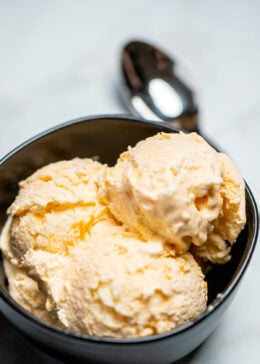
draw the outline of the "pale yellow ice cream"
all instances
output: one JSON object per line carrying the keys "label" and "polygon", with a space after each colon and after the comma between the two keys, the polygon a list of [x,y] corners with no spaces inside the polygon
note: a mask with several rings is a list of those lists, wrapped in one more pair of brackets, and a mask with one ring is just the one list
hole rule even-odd
{"label": "pale yellow ice cream", "polygon": [[16,266],[11,264],[8,260],[5,260],[4,266],[5,272],[9,282],[9,291],[11,295],[15,300],[17,302],[28,311],[33,314],[40,319],[50,324],[62,327],[55,313],[49,313],[46,309],[46,298],[44,294],[39,290],[37,282],[28,276],[27,272],[25,270],[17,268]]}
{"label": "pale yellow ice cream", "polygon": [[219,157],[222,165],[223,171],[223,182],[221,185],[220,193],[223,200],[222,208],[218,217],[214,222],[214,229],[223,239],[228,241],[231,243],[235,242],[240,232],[243,228],[245,224],[246,219],[245,208],[245,185],[243,180],[239,172],[235,166],[228,157],[224,154],[219,153]]}
{"label": "pale yellow ice cream", "polygon": [[214,227],[213,232],[209,233],[206,243],[199,247],[195,246],[191,248],[195,255],[204,259],[212,261],[214,263],[224,263],[230,259],[231,246],[236,240],[239,234],[243,228],[246,220],[245,199],[245,185],[243,179],[235,166],[225,154],[220,153],[218,154],[223,170],[223,181],[220,188],[220,193],[223,203],[218,217],[213,224]]}
{"label": "pale yellow ice cream", "polygon": [[14,202],[9,208],[8,213],[12,216],[11,237],[11,247],[17,257],[21,258],[30,249],[47,251],[53,253],[68,254],[69,250],[73,247],[80,241],[84,240],[93,223],[101,217],[105,212],[106,208],[100,204],[97,198],[98,180],[99,176],[103,173],[105,166],[89,159],[81,159],[77,158],[70,161],[62,161],[48,165],[40,169],[24,181],[20,182],[20,190]]}
{"label": "pale yellow ice cream", "polygon": [[172,329],[192,319],[205,310],[207,301],[207,286],[200,268],[190,253],[175,258],[168,254],[161,243],[156,241],[143,242],[125,227],[117,224],[113,220],[108,219],[100,222],[95,225],[87,242],[81,242],[75,249],[70,257],[61,257],[57,259],[55,254],[39,251],[29,251],[26,256],[26,265],[31,275],[40,282],[42,291],[46,293],[50,312],[56,313],[61,323],[69,330],[93,335],[115,337],[135,337],[155,334]]}
{"label": "pale yellow ice cream", "polygon": [[46,302],[46,296],[39,290],[37,282],[28,276],[26,269],[19,268],[18,259],[15,257],[10,248],[10,233],[11,219],[9,218],[2,231],[0,238],[0,245],[3,253],[5,257],[4,264],[5,273],[8,278],[9,286],[9,291],[11,295],[15,300],[17,302],[27,310],[36,316],[40,319],[45,321],[50,324],[60,326],[60,324],[55,313],[50,313],[46,310],[45,306]]}
{"label": "pale yellow ice cream", "polygon": [[104,201],[98,199],[100,187],[106,167],[96,161],[75,159],[51,164],[39,170],[20,184],[20,192],[9,210],[10,217],[2,235],[1,246],[6,259],[6,273],[9,280],[10,293],[20,304],[38,317],[48,322],[58,323],[60,327],[73,331],[95,335],[115,337],[131,337],[151,335],[172,329],[194,318],[206,309],[207,297],[207,286],[201,269],[189,252],[177,258],[166,246],[159,237],[153,236],[146,240],[113,217]]}
{"label": "pale yellow ice cream", "polygon": [[190,250],[191,244],[201,257],[220,263],[229,259],[229,253],[230,249],[226,241],[233,243],[244,226],[245,222],[245,207],[244,182],[234,166],[227,156],[217,152],[201,137],[195,133],[185,134],[171,134],[161,133],[140,142],[126,152],[122,153],[116,165],[107,171],[105,185],[102,194],[112,212],[119,220],[135,229],[146,239],[153,233],[172,244],[177,254]]}
{"label": "pale yellow ice cream", "polygon": [[2,233],[0,244],[5,258],[5,267],[11,295],[18,303],[41,319],[71,331],[109,337],[135,337],[157,334],[177,327],[195,318],[207,308],[207,284],[201,269],[193,256],[219,263],[229,260],[230,244],[235,241],[245,222],[244,182],[231,162],[225,155],[218,153],[196,134],[166,134],[162,133],[139,143],[121,155],[116,166],[111,168],[89,159],[76,159],[54,163],[40,169],[20,184],[20,190],[15,200],[8,210],[10,216]]}
{"label": "pale yellow ice cream", "polygon": [[58,262],[60,256],[68,255],[73,247],[81,241],[85,241],[85,237],[94,223],[106,215],[107,208],[99,203],[97,197],[98,179],[106,167],[92,160],[76,158],[70,161],[63,161],[51,164],[40,169],[20,183],[19,193],[8,211],[10,216],[1,234],[0,246],[5,258],[5,269],[9,282],[9,289],[13,298],[25,308],[40,318],[50,323],[62,324],[57,320],[55,312],[49,312],[48,304],[48,298],[38,287],[39,282],[32,279],[25,268],[26,264],[25,254],[31,251],[35,251],[56,253],[55,258]]}

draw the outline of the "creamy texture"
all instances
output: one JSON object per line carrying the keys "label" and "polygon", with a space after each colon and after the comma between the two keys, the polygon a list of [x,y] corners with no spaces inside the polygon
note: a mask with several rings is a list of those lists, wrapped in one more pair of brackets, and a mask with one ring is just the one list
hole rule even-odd
{"label": "creamy texture", "polygon": [[27,271],[24,269],[19,267],[19,262],[14,255],[10,247],[10,228],[12,220],[9,218],[2,231],[0,238],[0,246],[5,257],[4,264],[5,273],[8,278],[9,286],[8,286],[10,294],[15,300],[17,302],[27,310],[36,316],[40,319],[45,321],[50,324],[60,326],[60,322],[57,318],[55,313],[50,313],[47,311],[45,306],[46,302],[46,296],[39,290],[37,282],[28,276]]}
{"label": "creamy texture", "polygon": [[246,219],[245,208],[245,185],[243,180],[239,172],[235,166],[228,157],[224,154],[219,153],[219,157],[223,168],[223,181],[220,192],[223,200],[223,205],[220,213],[218,217],[214,223],[214,229],[223,239],[233,243],[236,241],[238,235],[243,228],[245,224]]}
{"label": "creamy texture", "polygon": [[155,241],[143,242],[125,228],[108,219],[96,224],[87,243],[80,243],[75,249],[71,258],[61,257],[59,262],[54,255],[46,252],[30,251],[26,257],[27,268],[36,280],[41,282],[41,286],[48,298],[48,309],[52,312],[56,313],[61,323],[69,330],[93,335],[115,337],[135,337],[156,334],[172,329],[192,319],[205,310],[207,299],[207,286],[200,268],[191,254],[187,253],[180,257],[175,258],[166,253],[162,244]]}
{"label": "creamy texture", "polygon": [[20,183],[20,190],[15,200],[8,210],[9,217],[1,235],[0,245],[5,259],[5,269],[9,284],[10,294],[19,304],[42,320],[68,330],[91,335],[114,337],[135,337],[157,334],[177,327],[193,319],[206,310],[207,300],[207,284],[201,269],[195,258],[211,261],[215,263],[225,263],[230,257],[230,244],[234,243],[245,222],[245,205],[244,182],[229,158],[217,152],[196,134],[170,134],[160,133],[139,143],[121,155],[116,165],[110,168],[92,160],[76,158],[70,161],[62,161],[45,166]]}
{"label": "creamy texture", "polygon": [[207,235],[213,228],[212,222],[218,217],[223,200],[220,195],[220,187],[223,180],[222,175],[222,167],[218,157],[218,153],[205,142],[201,137],[194,133],[190,134],[170,134],[162,133],[140,142],[133,148],[122,154],[116,166],[107,172],[106,183],[109,205],[114,215],[121,221],[133,227],[145,235],[144,227],[173,243],[176,250],[180,252],[187,251],[192,243],[196,245],[202,245],[207,239]]}
{"label": "creamy texture", "polygon": [[[63,161],[51,164],[40,169],[19,184],[20,190],[15,200],[8,210],[10,216],[1,234],[1,246],[5,259],[5,268],[9,283],[9,290],[13,298],[25,308],[40,318],[50,323],[54,323],[59,326],[63,326],[54,311],[50,309],[49,299],[40,286],[40,280],[32,280],[26,268],[26,254],[33,251],[57,253],[53,256],[59,265],[63,265],[61,258],[70,254],[71,249],[81,241],[85,241],[85,237],[95,222],[101,219],[107,208],[101,205],[97,199],[98,179],[106,167],[92,160],[76,158],[70,161]],[[54,281],[59,277],[53,276]],[[51,275],[51,267],[49,261],[50,273]]]}
{"label": "creamy texture", "polygon": [[8,261],[6,259],[4,266],[5,272],[8,278],[9,284],[9,291],[11,295],[20,305],[40,319],[46,321],[47,323],[61,327],[63,327],[60,322],[57,318],[56,313],[51,313],[46,310],[46,298],[44,294],[39,290],[37,282],[28,276],[27,272],[25,270],[17,268],[17,266],[13,265]]}
{"label": "creamy texture", "polygon": [[231,259],[230,253],[231,249],[231,245],[235,242],[241,230],[244,228],[246,220],[245,197],[245,185],[243,179],[235,166],[225,154],[219,153],[219,157],[223,168],[223,182],[220,189],[220,194],[223,201],[222,207],[218,217],[213,223],[214,227],[213,232],[209,234],[206,243],[199,247],[193,246],[193,253],[199,257],[213,262],[214,263],[224,263]]}
{"label": "creamy texture", "polygon": [[25,253],[30,249],[38,250],[38,249],[54,253],[68,254],[69,250],[80,241],[84,240],[92,225],[104,213],[105,207],[100,204],[97,198],[98,182],[99,175],[103,173],[105,167],[99,163],[88,159],[81,159],[77,158],[70,161],[63,161],[51,164],[40,169],[24,181],[20,183],[20,190],[14,202],[10,207],[8,212],[13,218],[11,229],[12,248],[15,252],[17,257],[22,258]]}
{"label": "creamy texture", "polygon": [[152,233],[157,235],[165,241],[172,244],[176,253],[182,253],[189,250],[191,246],[201,257],[220,263],[228,260],[230,248],[224,240],[234,242],[245,223],[245,207],[244,182],[234,166],[227,156],[217,152],[201,137],[195,133],[185,134],[171,134],[161,133],[140,142],[126,152],[122,153],[115,167],[107,170],[105,184],[102,194],[113,214],[121,221],[139,232],[145,239],[149,239]]}

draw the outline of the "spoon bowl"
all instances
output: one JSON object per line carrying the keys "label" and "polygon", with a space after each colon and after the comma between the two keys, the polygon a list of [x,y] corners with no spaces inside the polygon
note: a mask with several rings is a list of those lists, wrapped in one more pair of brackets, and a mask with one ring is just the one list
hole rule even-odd
{"label": "spoon bowl", "polygon": [[191,131],[198,131],[198,109],[192,89],[179,76],[175,61],[162,51],[154,46],[144,42],[138,41],[131,41],[123,47],[121,57],[121,78],[120,93],[124,102],[132,114],[143,118],[147,120],[164,121],[169,123],[180,129],[185,129]]}

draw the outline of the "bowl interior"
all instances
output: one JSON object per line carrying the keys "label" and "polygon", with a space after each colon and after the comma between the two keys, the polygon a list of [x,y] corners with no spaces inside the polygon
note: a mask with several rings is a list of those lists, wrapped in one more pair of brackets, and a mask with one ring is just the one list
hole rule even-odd
{"label": "bowl interior", "polygon": [[[135,145],[138,141],[154,134],[160,131],[169,132],[175,132],[177,130],[165,124],[151,123],[139,121],[132,119],[126,119],[122,117],[102,117],[100,118],[79,120],[64,124],[38,136],[19,147],[2,160],[0,167],[0,224],[2,226],[6,219],[6,209],[14,199],[18,190],[18,182],[25,178],[38,168],[49,163],[64,159],[70,159],[74,157],[90,157],[98,158],[101,162],[113,165],[121,152],[125,150],[130,145]],[[246,194],[247,204],[247,223],[244,230],[240,235],[237,242],[232,249],[232,259],[226,264],[222,266],[214,265],[207,275],[207,279],[209,288],[209,304],[212,303],[219,293],[223,293],[233,282],[246,262],[250,251],[252,251],[252,243],[255,239],[257,228],[257,219],[256,208],[250,192],[247,186]],[[0,285],[4,290],[6,286],[3,271],[0,271]]]}

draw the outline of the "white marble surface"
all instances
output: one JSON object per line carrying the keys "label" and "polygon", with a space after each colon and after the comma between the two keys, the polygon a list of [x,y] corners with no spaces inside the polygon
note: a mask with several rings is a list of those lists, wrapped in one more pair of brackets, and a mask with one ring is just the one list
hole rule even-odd
{"label": "white marble surface", "polygon": [[[201,129],[230,154],[247,180],[260,190],[260,74],[259,70],[260,60],[260,0],[196,0],[167,0],[97,1],[35,0],[0,0],[0,157],[24,140],[53,125],[83,115],[125,112],[116,94],[119,52],[122,44],[133,38],[146,39],[158,44],[175,56],[187,67],[195,82],[201,107]],[[182,362],[203,364],[260,362],[260,293],[259,289],[260,269],[260,246],[258,246],[237,296],[222,322],[212,335],[194,354]]]}

